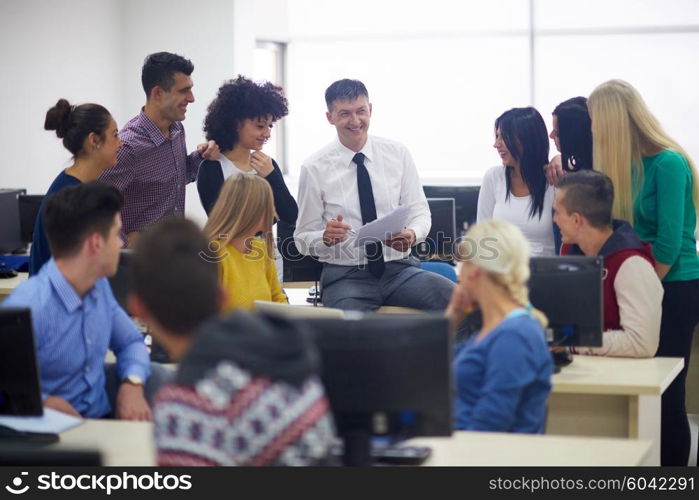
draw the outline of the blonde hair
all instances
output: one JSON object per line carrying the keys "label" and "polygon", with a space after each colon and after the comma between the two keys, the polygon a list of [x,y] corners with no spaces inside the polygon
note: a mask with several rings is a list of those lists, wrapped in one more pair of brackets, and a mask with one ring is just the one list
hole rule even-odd
{"label": "blonde hair", "polygon": [[634,177],[640,188],[643,181],[643,169],[642,158],[666,149],[680,153],[687,161],[691,169],[693,178],[693,198],[696,211],[699,207],[699,174],[690,157],[680,145],[668,136],[658,121],[650,111],[639,93],[632,85],[622,80],[611,80],[601,84],[593,91],[588,100],[588,107],[592,121],[593,149],[593,167],[608,175],[612,180],[616,193],[613,206],[613,217],[626,220],[633,224],[633,183]]}
{"label": "blonde hair", "polygon": [[486,271],[493,282],[501,286],[517,304],[528,309],[531,315],[545,328],[548,323],[546,316],[540,311],[532,307],[529,300],[529,290],[527,284],[530,274],[529,260],[530,256],[530,245],[519,228],[504,220],[490,219],[472,226],[469,230],[464,241],[457,246],[456,258],[460,261],[467,261]]}
{"label": "blonde hair", "polygon": [[272,227],[276,214],[273,201],[273,194],[269,183],[263,179],[255,175],[236,174],[231,176],[225,181],[207,222],[204,228],[204,233],[211,242],[217,241],[220,245],[220,251],[233,240],[250,233],[259,224],[261,217],[265,227],[263,232],[268,256],[273,259],[274,249],[272,234]]}

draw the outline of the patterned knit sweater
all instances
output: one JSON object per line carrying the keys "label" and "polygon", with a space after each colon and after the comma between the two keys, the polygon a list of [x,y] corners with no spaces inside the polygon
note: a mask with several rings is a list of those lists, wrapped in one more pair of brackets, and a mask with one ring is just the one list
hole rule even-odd
{"label": "patterned knit sweater", "polygon": [[162,466],[215,466],[312,465],[323,462],[335,440],[333,423],[322,385],[314,372],[317,362],[311,346],[287,324],[272,324],[249,313],[237,312],[223,320],[216,320],[201,330],[189,352],[181,362],[175,382],[162,388],[154,403],[155,438],[158,464]]}

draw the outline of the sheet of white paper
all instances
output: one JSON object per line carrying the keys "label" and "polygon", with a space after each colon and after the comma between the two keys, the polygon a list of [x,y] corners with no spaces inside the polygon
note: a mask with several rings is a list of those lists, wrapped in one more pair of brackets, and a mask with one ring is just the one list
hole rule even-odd
{"label": "sheet of white paper", "polygon": [[355,246],[363,245],[370,242],[383,241],[390,238],[390,236],[403,230],[408,220],[409,208],[407,205],[402,205],[386,215],[366,224],[359,229],[355,241]]}
{"label": "sheet of white paper", "polygon": [[83,423],[83,420],[49,408],[44,408],[44,414],[41,416],[0,416],[0,424],[14,429],[20,431],[50,433],[60,433]]}

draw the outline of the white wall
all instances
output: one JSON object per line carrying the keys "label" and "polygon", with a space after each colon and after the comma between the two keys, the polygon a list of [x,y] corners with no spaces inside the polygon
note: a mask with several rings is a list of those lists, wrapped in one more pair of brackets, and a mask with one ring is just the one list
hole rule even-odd
{"label": "white wall", "polygon": [[[239,73],[248,74],[252,71],[252,57],[256,39],[285,41],[287,37],[286,0],[95,0],[0,0],[0,58],[3,62],[0,93],[3,97],[3,109],[0,115],[0,147],[4,161],[0,171],[0,187],[26,187],[30,193],[43,193],[63,167],[70,161],[70,156],[54,133],[43,130],[43,121],[47,110],[62,96],[75,103],[96,102],[109,108],[120,126],[137,114],[145,102],[140,80],[141,66],[146,55],[158,51],[176,52],[190,59],[196,67],[193,74],[195,101],[189,106],[185,125],[189,150],[204,140],[202,126],[208,104],[223,81]],[[202,224],[206,219],[193,183],[187,187],[187,215]]]}
{"label": "white wall", "polygon": [[0,114],[0,148],[4,161],[0,168],[0,187],[26,187],[30,193],[44,193],[70,156],[54,133],[42,129],[46,112],[62,96],[73,102],[98,102],[114,112],[120,109],[121,68],[114,60],[119,48],[119,0],[75,0],[58,2],[35,0],[1,0],[0,5],[0,59],[2,63],[0,82],[0,93],[3,97],[2,110]]}
{"label": "white wall", "polygon": [[[140,79],[141,69],[145,55],[159,51],[167,51],[180,54],[191,60],[195,67],[193,75],[195,102],[189,105],[186,118],[184,123],[189,151],[204,140],[202,127],[207,107],[221,83],[233,74],[235,55],[235,35],[234,4],[232,0],[208,0],[201,2],[192,2],[188,0],[122,0],[122,14],[121,41],[118,55],[123,74],[121,85],[124,93],[122,111],[118,124],[123,123],[137,114],[146,101]],[[193,182],[187,186],[186,215],[202,224],[207,218],[198,198],[196,187]]]}
{"label": "white wall", "polygon": [[[410,147],[425,178],[458,173],[471,176],[498,161],[491,148],[493,118],[509,107],[530,104],[530,78],[528,72],[528,0],[463,1],[459,0],[356,0],[351,7],[339,0],[85,0],[0,0],[0,90],[4,99],[0,122],[0,146],[4,161],[0,169],[0,187],[26,187],[31,192],[43,192],[70,157],[58,139],[42,127],[46,111],[61,96],[75,102],[99,102],[111,110],[120,126],[137,113],[145,101],[140,82],[140,67],[146,54],[163,49],[180,53],[194,61],[195,102],[190,106],[185,123],[190,150],[203,140],[202,125],[207,106],[221,82],[238,74],[252,74],[252,54],[256,40],[290,41],[287,90],[291,114],[287,117],[289,170],[297,171],[303,159],[335,135],[324,119],[323,90],[333,80],[347,76],[365,79],[375,104],[372,132],[400,140]],[[535,50],[536,65],[534,102],[549,123],[551,108],[571,95],[587,94],[604,79],[621,75],[637,85],[668,130],[697,160],[699,153],[698,93],[692,89],[699,73],[693,57],[699,49],[699,0],[675,0],[663,4],[654,0],[589,0],[583,9],[577,0],[535,0],[535,22],[540,34]],[[202,222],[204,216],[193,184],[188,187],[187,214]],[[677,32],[654,34],[642,31],[647,26],[666,27]]]}

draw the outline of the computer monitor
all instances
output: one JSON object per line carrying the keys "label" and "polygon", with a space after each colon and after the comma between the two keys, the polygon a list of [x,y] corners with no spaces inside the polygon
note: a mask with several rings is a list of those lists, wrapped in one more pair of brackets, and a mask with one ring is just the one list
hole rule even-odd
{"label": "computer monitor", "polygon": [[25,244],[23,243],[20,228],[20,219],[18,197],[27,191],[23,189],[0,189],[0,253],[10,253],[25,249]]}
{"label": "computer monitor", "polygon": [[32,242],[35,222],[45,195],[29,195],[23,194],[18,197],[20,223],[21,238],[24,244],[28,244]]}
{"label": "computer monitor", "polygon": [[598,347],[602,346],[603,322],[603,292],[602,285],[603,257],[566,256],[553,256],[551,257],[531,257],[530,262],[531,275],[529,282],[529,294],[532,305],[543,312],[547,316],[549,323],[547,334],[550,344],[565,346]]}
{"label": "computer monitor", "polygon": [[430,210],[432,222],[430,231],[425,241],[418,244],[413,248],[413,254],[421,259],[426,260],[435,259],[453,261],[453,244],[456,238],[455,200],[452,198],[427,198]]}
{"label": "computer monitor", "polygon": [[422,186],[427,198],[453,198],[455,202],[456,227],[457,237],[462,236],[465,231],[468,227],[476,222],[478,197],[480,186],[448,186],[444,185],[440,186],[433,185],[431,186]]}
{"label": "computer monitor", "polygon": [[0,414],[27,416],[43,414],[38,365],[36,358],[35,342],[30,310],[26,308],[2,308],[0,312]]}
{"label": "computer monitor", "polygon": [[372,435],[398,439],[420,436],[449,436],[452,432],[452,407],[451,344],[447,321],[443,315],[366,315],[359,319],[293,319],[310,331],[320,352],[322,364],[321,376],[335,419],[339,435],[344,439],[344,464],[349,465],[370,465],[371,441]]}

